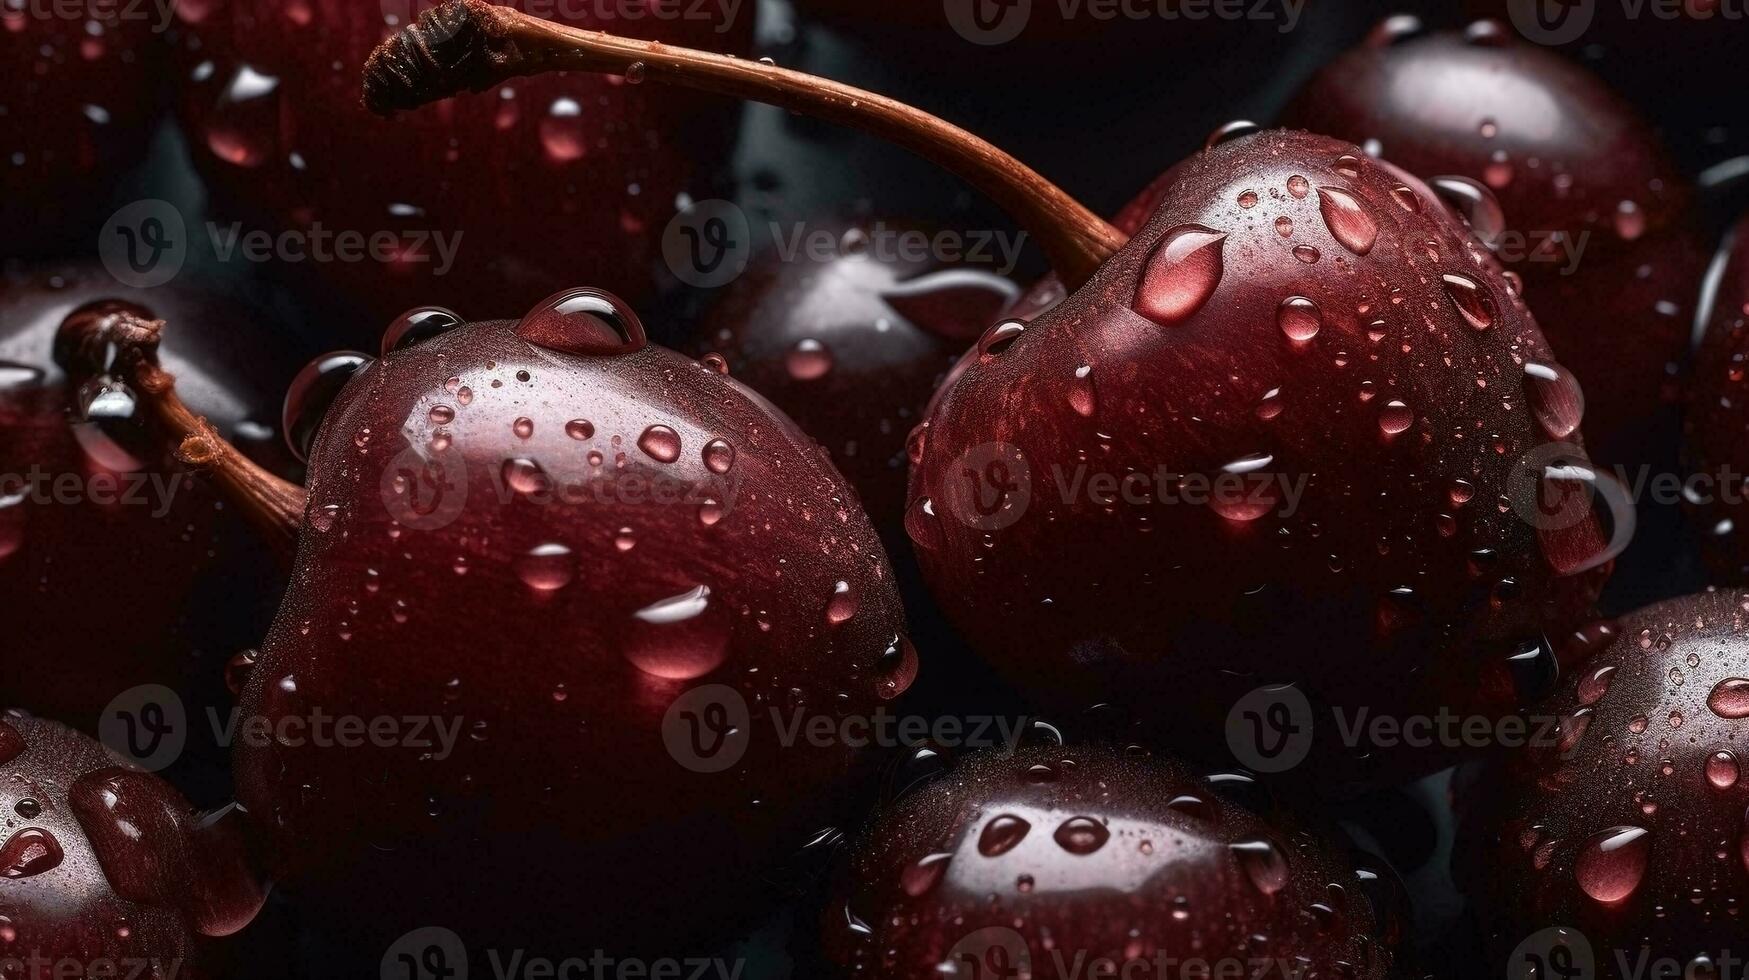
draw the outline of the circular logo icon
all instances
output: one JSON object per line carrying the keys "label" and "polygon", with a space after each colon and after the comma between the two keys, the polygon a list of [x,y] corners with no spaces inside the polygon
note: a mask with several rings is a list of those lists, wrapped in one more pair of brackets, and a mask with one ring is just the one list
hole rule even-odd
{"label": "circular logo icon", "polygon": [[1594,952],[1588,939],[1578,930],[1566,927],[1549,927],[1530,935],[1514,949],[1506,966],[1506,980],[1595,980],[1597,973]]}
{"label": "circular logo icon", "polygon": [[952,28],[966,41],[983,46],[994,46],[1013,41],[1025,28],[1030,18],[1033,0],[943,0],[945,16]]}
{"label": "circular logo icon", "polygon": [[745,754],[751,738],[749,707],[739,691],[729,685],[710,684],[688,690],[670,705],[663,720],[662,735],[669,754],[683,767],[697,773],[720,773],[737,764]]}
{"label": "circular logo icon", "polygon": [[460,936],[452,930],[440,927],[422,927],[404,934],[389,947],[381,960],[380,971],[381,980],[467,980],[469,970],[467,950]]}
{"label": "circular logo icon", "polygon": [[380,480],[380,493],[389,515],[401,526],[419,531],[434,531],[448,526],[461,516],[469,494],[466,462],[455,452],[427,452],[416,446],[411,446],[397,455],[383,471]]}
{"label": "circular logo icon", "polygon": [[753,250],[751,229],[744,212],[731,202],[719,198],[691,203],[671,219],[663,233],[662,250],[667,266],[678,279],[694,287],[712,288],[724,285],[736,279],[746,268]]}
{"label": "circular logo icon", "polygon": [[186,226],[180,211],[168,202],[157,199],[146,199],[124,206],[110,217],[99,233],[99,255],[108,272],[120,283],[137,288],[152,288],[168,282],[178,274],[188,256],[189,248]]}
{"label": "circular logo icon", "polygon": [[1515,28],[1528,40],[1545,45],[1562,45],[1576,40],[1589,29],[1595,14],[1596,0],[1508,0],[1509,16]]}
{"label": "circular logo icon", "polygon": [[1528,452],[1515,463],[1507,481],[1507,496],[1513,510],[1522,520],[1540,530],[1555,531],[1573,527],[1593,514],[1593,501],[1598,485],[1598,477],[1582,447],[1569,443],[1558,442],[1542,445]]}
{"label": "circular logo icon", "polygon": [[1314,720],[1311,705],[1303,692],[1291,685],[1266,685],[1255,689],[1237,701],[1227,716],[1226,737],[1230,751],[1241,764],[1259,773],[1271,774],[1285,772],[1299,765],[1309,753],[1313,742]]}
{"label": "circular logo icon", "polygon": [[175,691],[162,685],[148,684],[131,688],[116,696],[106,707],[98,720],[98,733],[101,741],[114,753],[147,771],[159,771],[174,763],[180,756],[186,744],[188,732],[187,715],[182,701]]}
{"label": "circular logo icon", "polygon": [[1032,975],[1029,948],[1025,938],[1014,929],[1000,926],[983,927],[966,936],[953,946],[937,970],[941,974],[965,980],[1009,980]]}
{"label": "circular logo icon", "polygon": [[947,474],[945,502],[954,516],[968,527],[988,531],[998,530],[1011,526],[1025,514],[1032,498],[1032,485],[1029,461],[1018,447],[1002,442],[991,442],[971,447],[956,459]]}

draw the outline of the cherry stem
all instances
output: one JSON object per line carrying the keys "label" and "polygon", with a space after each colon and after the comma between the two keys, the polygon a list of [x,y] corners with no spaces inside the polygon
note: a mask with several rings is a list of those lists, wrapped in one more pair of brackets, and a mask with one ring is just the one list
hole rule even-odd
{"label": "cherry stem", "polygon": [[279,477],[246,457],[205,419],[192,411],[176,392],[174,376],[160,367],[158,351],[165,323],[142,308],[119,303],[104,303],[84,307],[71,313],[62,324],[55,342],[55,356],[76,388],[105,375],[125,382],[165,437],[176,442],[175,458],[215,483],[225,497],[234,503],[288,555],[296,541],[307,501],[307,490]]}
{"label": "cherry stem", "polygon": [[1126,240],[1126,236],[1048,180],[997,147],[928,113],[884,96],[775,65],[674,46],[567,27],[480,0],[447,0],[384,42],[370,56],[364,72],[364,104],[384,117],[468,91],[480,92],[517,77],[564,70],[630,75],[712,93],[757,101],[860,130],[895,143],[951,171],[983,191],[1038,239],[1055,271],[1071,289],[1080,287]]}

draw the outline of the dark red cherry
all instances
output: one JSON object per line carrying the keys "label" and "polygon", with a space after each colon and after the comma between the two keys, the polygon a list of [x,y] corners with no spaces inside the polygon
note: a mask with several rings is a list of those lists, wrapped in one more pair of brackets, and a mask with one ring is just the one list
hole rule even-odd
{"label": "dark red cherry", "polygon": [[[244,220],[246,229],[356,235],[367,260],[309,261],[304,267],[371,313],[355,322],[372,330],[415,304],[437,303],[476,316],[511,316],[585,272],[635,296],[649,290],[660,265],[662,235],[682,196],[709,197],[711,162],[724,159],[733,139],[733,117],[693,99],[636,84],[636,76],[607,79],[587,74],[511,82],[478,99],[384,123],[359,106],[358,67],[382,39],[434,4],[423,0],[358,3],[351,0],[181,0],[176,4],[182,115],[197,163],[215,186],[227,214]],[[575,3],[544,6],[558,22],[745,54],[752,36],[754,5],[657,6]],[[358,345],[367,338],[358,331],[343,338]],[[337,257],[342,243],[335,237],[327,243]]]}
{"label": "dark red cherry", "polygon": [[[1154,717],[1198,718],[1206,741],[1218,744],[1221,721],[1242,694],[1265,683],[1296,682],[1315,704],[1405,715],[1500,710],[1536,693],[1519,691],[1510,659],[1520,642],[1570,627],[1594,599],[1615,548],[1584,502],[1589,472],[1561,470],[1547,445],[1577,439],[1577,393],[1489,254],[1421,183],[1335,139],[1271,131],[1218,143],[1184,165],[1149,224],[1081,290],[1010,338],[988,337],[982,353],[940,397],[921,439],[906,524],[936,593],[976,645],[1033,693],[1074,707],[1121,696],[1149,706]],[[1432,766],[1434,754],[1405,751],[1376,753],[1375,764]],[[1562,504],[1545,520],[1538,500]],[[1319,734],[1337,736],[1325,714]]]}
{"label": "dark red cherry", "polygon": [[239,737],[234,754],[239,797],[268,839],[274,870],[288,890],[391,937],[418,926],[447,925],[483,949],[574,932],[578,921],[614,949],[651,933],[670,939],[731,927],[757,907],[767,875],[840,817],[857,751],[849,740],[798,735],[790,721],[871,714],[910,685],[918,669],[885,555],[861,508],[822,450],[760,397],[698,362],[649,344],[626,304],[599,290],[567,290],[544,301],[521,320],[468,324],[390,352],[355,375],[329,410],[309,454],[309,496],[228,464],[214,475],[242,492],[250,508],[299,525],[293,582],[257,660],[242,679],[244,725],[302,733],[322,717],[393,729],[349,745],[315,738]]}
{"label": "dark red cherry", "polygon": [[40,977],[42,964],[79,964],[81,976],[134,974],[158,978],[213,975],[204,965],[202,936],[229,936],[250,924],[266,898],[264,883],[252,869],[235,809],[204,817],[158,776],[121,767],[101,744],[55,722],[8,711],[0,715],[0,960],[14,966],[7,977]]}
{"label": "dark red cherry", "polygon": [[768,397],[829,450],[879,524],[897,527],[904,505],[907,462],[904,444],[934,390],[952,363],[1019,293],[1009,280],[974,267],[941,266],[899,246],[896,235],[921,233],[907,226],[876,222],[824,227],[839,244],[826,259],[771,252],[732,285],[710,311],[689,346],[697,353],[717,353],[733,376]]}
{"label": "dark red cherry", "polygon": [[1226,797],[1221,787],[1179,763],[1104,747],[1048,747],[970,755],[939,777],[905,794],[878,815],[851,853],[822,918],[825,953],[848,975],[873,977],[1094,976],[1149,975],[1173,972],[1193,954],[1216,970],[1262,962],[1295,963],[1320,976],[1376,978],[1392,975],[1395,952],[1385,937],[1401,912],[1377,870],[1358,868],[1337,845],[1287,818],[1259,816]]}
{"label": "dark red cherry", "polygon": [[1491,968],[1522,976],[1527,956],[1548,957],[1553,929],[1568,929],[1567,955],[1590,976],[1619,980],[1637,975],[1634,964],[1674,959],[1676,972],[1706,973],[1737,945],[1739,905],[1749,877],[1745,814],[1749,799],[1743,731],[1749,712],[1749,592],[1727,590],[1663,602],[1630,614],[1618,622],[1615,641],[1563,679],[1557,692],[1530,713],[1560,726],[1476,780],[1459,798],[1464,811],[1463,836],[1454,867],[1487,934]]}
{"label": "dark red cherry", "polygon": [[35,712],[92,731],[110,699],[139,684],[162,684],[188,698],[224,698],[216,672],[240,647],[256,642],[272,611],[269,598],[280,588],[277,564],[237,514],[164,450],[127,382],[65,371],[55,361],[59,333],[71,313],[101,351],[109,313],[127,309],[175,318],[182,328],[162,345],[162,360],[192,407],[257,458],[280,469],[290,465],[276,432],[277,399],[296,365],[291,341],[250,309],[189,278],[150,290],[124,287],[95,264],[8,264],[0,281],[0,591],[10,598],[0,635],[0,700],[30,704]]}
{"label": "dark red cherry", "polygon": [[154,20],[163,18],[155,8],[117,4],[62,4],[10,3],[0,6],[0,69],[9,80],[5,96],[0,96],[0,228],[6,228],[8,257],[75,243],[88,246],[108,213],[117,178],[145,156],[151,123],[164,102],[162,54]]}
{"label": "dark red cherry", "polygon": [[1745,378],[1749,370],[1749,221],[1748,217],[1736,226],[1720,253],[1702,300],[1707,303],[1702,337],[1694,359],[1693,378],[1685,421],[1685,446],[1691,491],[1684,494],[1686,506],[1704,534],[1704,554],[1716,572],[1727,580],[1737,580],[1749,566],[1749,508],[1745,507],[1742,485],[1749,468],[1749,403]]}
{"label": "dark red cherry", "polygon": [[[1592,73],[1495,22],[1481,20],[1464,32],[1413,33],[1396,17],[1322,70],[1283,115],[1283,124],[1350,139],[1425,179],[1462,211],[1522,284],[1522,292],[1556,352],[1587,389],[1586,431],[1603,459],[1645,458],[1661,405],[1674,399],[1674,372],[1685,350],[1705,254],[1688,215],[1689,190],[1648,123]],[[1477,185],[1496,196],[1503,218],[1478,214],[1493,207]],[[1434,179],[1458,175],[1476,182],[1467,186]]]}

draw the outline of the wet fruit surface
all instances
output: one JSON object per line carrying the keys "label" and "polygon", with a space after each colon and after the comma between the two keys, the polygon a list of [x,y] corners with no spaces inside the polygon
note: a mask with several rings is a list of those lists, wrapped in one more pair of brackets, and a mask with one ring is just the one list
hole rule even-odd
{"label": "wet fruit surface", "polygon": [[1688,412],[1685,418],[1687,463],[1692,477],[1705,479],[1686,499],[1690,516],[1696,520],[1705,539],[1706,554],[1712,568],[1727,581],[1739,581],[1749,566],[1749,511],[1745,511],[1740,483],[1749,467],[1749,390],[1744,381],[1749,368],[1749,219],[1737,225],[1726,245],[1705,323],[1705,330],[1696,354]]}
{"label": "wet fruit surface", "polygon": [[[684,192],[708,198],[705,162],[723,158],[735,118],[716,102],[587,74],[533,79],[503,86],[488,95],[382,121],[359,105],[359,69],[375,44],[431,5],[421,2],[359,4],[342,0],[183,0],[177,4],[183,115],[197,159],[234,214],[276,232],[285,229],[392,238],[386,249],[372,245],[370,261],[321,262],[320,276],[369,310],[357,334],[418,303],[440,303],[478,318],[516,315],[532,301],[586,274],[633,295],[647,292],[660,258],[663,231]],[[717,50],[744,51],[752,33],[753,7],[564,4],[557,8],[560,22]]]}
{"label": "wet fruit surface", "polygon": [[[245,686],[245,711],[274,725],[315,715],[427,720],[417,733],[347,749],[245,740],[236,753],[240,797],[269,835],[288,888],[370,908],[369,922],[390,933],[439,923],[495,943],[553,931],[571,943],[578,920],[594,923],[593,942],[611,947],[651,933],[674,942],[753,912],[766,875],[837,819],[856,752],[843,739],[804,737],[788,725],[867,714],[908,687],[918,671],[884,553],[852,493],[817,446],[760,398],[704,365],[651,345],[624,305],[591,289],[557,294],[518,321],[465,325],[389,355],[358,374],[331,408],[311,453],[311,489],[292,588]],[[386,898],[370,885],[383,874],[413,885]],[[530,909],[524,895],[550,896]]]}
{"label": "wet fruit surface", "polygon": [[1560,721],[1557,737],[1506,759],[1501,768],[1475,784],[1465,800],[1465,838],[1456,868],[1488,933],[1495,967],[1545,927],[1567,926],[1585,939],[1599,977],[1626,977],[1640,957],[1674,958],[1680,969],[1704,969],[1736,944],[1742,890],[1749,877],[1744,858],[1745,811],[1749,790],[1742,768],[1749,695],[1749,594],[1733,590],[1662,602],[1621,619],[1616,641],[1566,677],[1554,697],[1533,709],[1534,716]]}
{"label": "wet fruit surface", "polygon": [[143,8],[116,4],[16,4],[0,7],[0,67],[10,81],[0,100],[0,227],[7,228],[8,257],[38,251],[40,246],[90,242],[107,213],[103,206],[120,173],[144,157],[150,123],[163,102],[161,42]]}
{"label": "wet fruit surface", "polygon": [[[1595,595],[1615,547],[1592,506],[1587,473],[1559,467],[1547,444],[1572,437],[1579,398],[1491,257],[1420,183],[1334,139],[1271,131],[1222,142],[1186,164],[1160,212],[1082,290],[1026,328],[995,328],[980,343],[980,356],[941,397],[924,433],[906,524],[936,594],[983,653],[1040,698],[1080,707],[1121,694],[1164,718],[1193,706],[1215,726],[1241,694],[1263,683],[1297,681],[1314,703],[1400,713],[1499,709],[1529,698],[1509,657],[1528,640],[1573,624]],[[1432,768],[1437,761],[1424,751],[1374,761]],[[1219,728],[1203,728],[1202,742],[1220,744]]]}
{"label": "wet fruit surface", "polygon": [[42,977],[45,966],[78,964],[76,975],[199,976],[196,936],[227,936],[250,924],[266,895],[246,860],[235,812],[204,818],[157,776],[121,768],[101,744],[58,724],[14,713],[0,714],[0,891],[0,960],[8,964],[7,977]]}
{"label": "wet fruit surface", "polygon": [[[1470,216],[1479,234],[1523,281],[1522,292],[1556,353],[1592,394],[1586,428],[1595,451],[1609,460],[1646,456],[1660,405],[1672,400],[1675,367],[1682,359],[1705,255],[1686,210],[1690,192],[1649,125],[1586,69],[1525,40],[1497,21],[1478,21],[1463,32],[1419,34],[1412,18],[1392,18],[1318,74],[1284,115],[1283,123],[1373,146],[1387,160],[1427,180]],[[1498,198],[1500,214],[1474,195],[1478,184]],[[1470,189],[1432,180],[1447,174],[1471,179]]]}
{"label": "wet fruit surface", "polygon": [[872,234],[862,225],[838,229],[839,248],[826,261],[772,254],[735,284],[712,309],[692,347],[721,355],[732,376],[768,397],[827,448],[879,523],[896,527],[903,509],[908,465],[904,442],[947,369],[1019,293],[1012,282],[975,268],[945,268],[898,253],[891,238],[896,229],[881,222]]}
{"label": "wet fruit surface", "polygon": [[1391,974],[1394,953],[1384,938],[1399,912],[1378,872],[1356,869],[1336,846],[1284,819],[1266,818],[1239,806],[1216,785],[1181,764],[1105,747],[1046,747],[973,755],[889,805],[854,847],[822,919],[827,954],[852,977],[885,977],[1021,975],[1074,977],[1079,969],[1173,974],[1195,956],[1215,970],[1270,971],[1288,963],[1321,976],[1383,977]]}
{"label": "wet fruit surface", "polygon": [[[173,322],[163,344],[163,360],[191,404],[257,459],[283,468],[289,462],[273,429],[278,399],[296,363],[257,312],[186,282],[150,290],[123,288],[96,264],[9,264],[0,283],[0,536],[0,591],[9,597],[0,654],[13,667],[0,678],[0,697],[90,732],[110,700],[135,685],[162,684],[185,695],[223,697],[216,671],[238,649],[258,640],[279,585],[273,556],[216,493],[175,463],[140,416],[125,384],[75,391],[53,357],[57,331],[68,314],[89,304],[115,299],[143,306]],[[233,341],[244,323],[262,330],[246,352]]]}

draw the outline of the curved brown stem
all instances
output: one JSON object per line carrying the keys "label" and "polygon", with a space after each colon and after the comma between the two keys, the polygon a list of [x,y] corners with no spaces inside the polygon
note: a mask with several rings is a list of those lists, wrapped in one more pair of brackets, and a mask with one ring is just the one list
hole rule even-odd
{"label": "curved brown stem", "polygon": [[202,417],[193,412],[178,396],[174,377],[159,365],[158,349],[165,322],[139,306],[117,302],[90,304],[67,316],[55,339],[55,357],[77,386],[108,375],[127,384],[161,432],[176,443],[175,456],[216,484],[224,495],[288,553],[297,538],[308,495],[304,488],[278,477],[246,457]]}
{"label": "curved brown stem", "polygon": [[1077,288],[1124,243],[1127,237],[1046,179],[995,146],[932,115],[892,99],[798,71],[696,50],[566,27],[481,0],[448,0],[380,45],[366,64],[363,102],[372,111],[385,116],[467,91],[481,91],[512,78],[559,70],[641,75],[644,79],[761,102],[870,133],[890,141],[948,169],[980,189],[1037,238],[1056,272],[1072,288]]}

